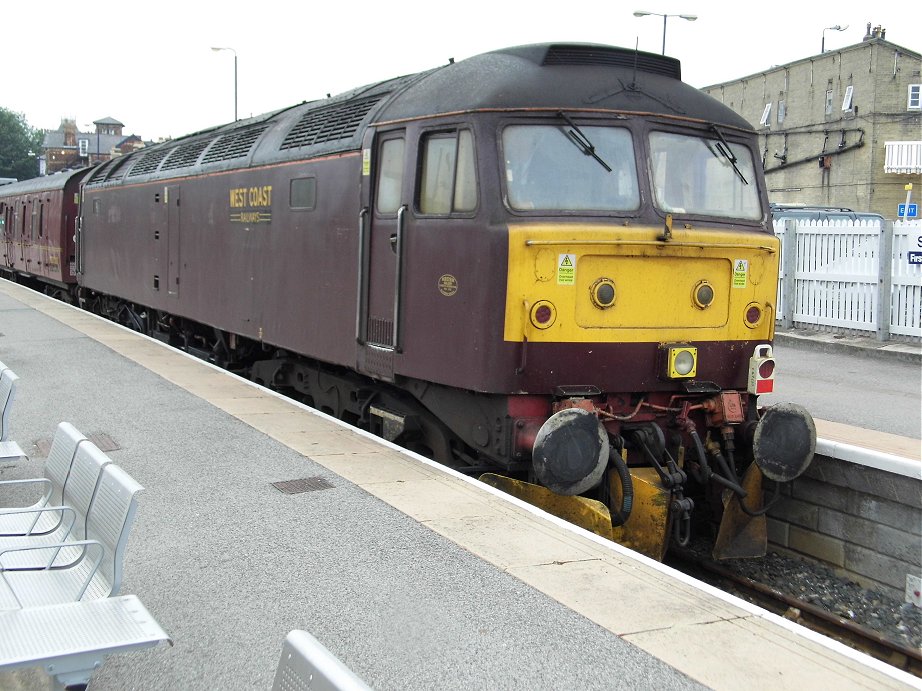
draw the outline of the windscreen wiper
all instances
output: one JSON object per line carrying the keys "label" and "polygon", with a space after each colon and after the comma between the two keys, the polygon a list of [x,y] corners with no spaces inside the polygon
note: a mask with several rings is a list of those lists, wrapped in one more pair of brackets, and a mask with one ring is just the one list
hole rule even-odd
{"label": "windscreen wiper", "polygon": [[561,111],[557,114],[568,123],[572,129],[566,132],[567,137],[586,155],[591,157],[597,161],[608,173],[612,172],[612,168],[596,153],[594,146],[588,138],[572,120],[571,118]]}
{"label": "windscreen wiper", "polygon": [[715,124],[711,124],[710,129],[716,134],[720,141],[715,145],[717,150],[729,161],[736,173],[744,184],[748,185],[748,182],[741,172],[737,165],[737,159],[730,148],[722,133]]}

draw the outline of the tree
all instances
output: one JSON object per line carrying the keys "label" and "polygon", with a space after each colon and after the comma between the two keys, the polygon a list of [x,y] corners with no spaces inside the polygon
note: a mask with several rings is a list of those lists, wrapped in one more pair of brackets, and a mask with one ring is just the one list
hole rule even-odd
{"label": "tree", "polygon": [[37,154],[41,151],[42,137],[42,132],[29,126],[23,114],[0,107],[0,177],[12,177],[20,180],[32,178],[38,175]]}

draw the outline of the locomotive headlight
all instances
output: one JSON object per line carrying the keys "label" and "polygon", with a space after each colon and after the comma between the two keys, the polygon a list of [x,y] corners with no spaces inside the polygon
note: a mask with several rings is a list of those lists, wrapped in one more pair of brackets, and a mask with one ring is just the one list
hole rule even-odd
{"label": "locomotive headlight", "polygon": [[551,327],[556,320],[556,308],[550,301],[542,300],[535,303],[530,310],[529,315],[532,325],[539,329],[546,329]]}
{"label": "locomotive headlight", "polygon": [[603,277],[594,282],[590,288],[590,294],[592,303],[600,309],[607,309],[613,306],[616,298],[616,291],[614,282],[611,279]]}
{"label": "locomotive headlight", "polygon": [[668,356],[667,360],[668,366],[668,378],[673,379],[695,377],[697,368],[697,348],[685,346],[670,346],[667,352]]}
{"label": "locomotive headlight", "polygon": [[712,303],[715,297],[715,293],[713,288],[709,282],[701,279],[695,287],[693,293],[693,300],[696,307],[703,310],[709,307]]}

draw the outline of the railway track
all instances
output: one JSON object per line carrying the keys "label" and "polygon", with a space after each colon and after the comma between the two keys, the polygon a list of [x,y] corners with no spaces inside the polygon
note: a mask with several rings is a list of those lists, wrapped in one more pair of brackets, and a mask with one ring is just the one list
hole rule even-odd
{"label": "railway track", "polygon": [[688,551],[678,551],[666,559],[671,565],[696,578],[760,606],[765,609],[804,626],[887,663],[896,668],[922,678],[922,649],[914,648],[892,640],[869,628],[839,616],[821,607],[734,572],[718,563]]}

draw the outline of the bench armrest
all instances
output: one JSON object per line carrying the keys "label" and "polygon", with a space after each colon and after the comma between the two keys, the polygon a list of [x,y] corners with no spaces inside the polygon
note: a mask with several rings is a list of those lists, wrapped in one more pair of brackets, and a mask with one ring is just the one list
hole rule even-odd
{"label": "bench armrest", "polygon": [[[49,500],[53,490],[52,482],[47,478],[40,478],[15,479],[7,480],[0,480],[0,487],[15,485],[20,485],[39,484],[45,486],[42,499],[38,503],[38,505],[45,505]],[[4,513],[9,510],[7,507],[0,507],[0,514]]]}
{"label": "bench armrest", "polygon": [[70,517],[70,522],[67,524],[64,536],[66,538],[70,533],[76,521],[76,512],[71,506],[66,506],[47,507],[29,507],[5,510],[0,516],[7,516],[25,514],[34,514],[34,519],[25,533],[0,533],[0,535],[16,537],[29,537],[43,514],[48,513],[60,513],[60,523],[64,522],[65,517]]}
{"label": "bench armrest", "polygon": [[55,557],[60,550],[66,548],[83,547],[83,555],[87,555],[92,547],[98,548],[98,556],[81,582],[75,584],[75,591],[71,601],[79,601],[85,592],[97,570],[105,553],[105,547],[98,541],[93,539],[76,541],[50,544],[46,545],[12,548],[0,551],[0,576],[16,600],[20,608],[24,607],[15,588],[14,583],[9,580],[11,575],[24,575],[30,572],[35,573],[36,569],[10,569],[2,568],[2,562],[4,554],[19,552],[43,550],[53,550],[53,555],[47,566],[41,571],[62,571],[72,568],[71,566],[63,567],[51,567]]}

